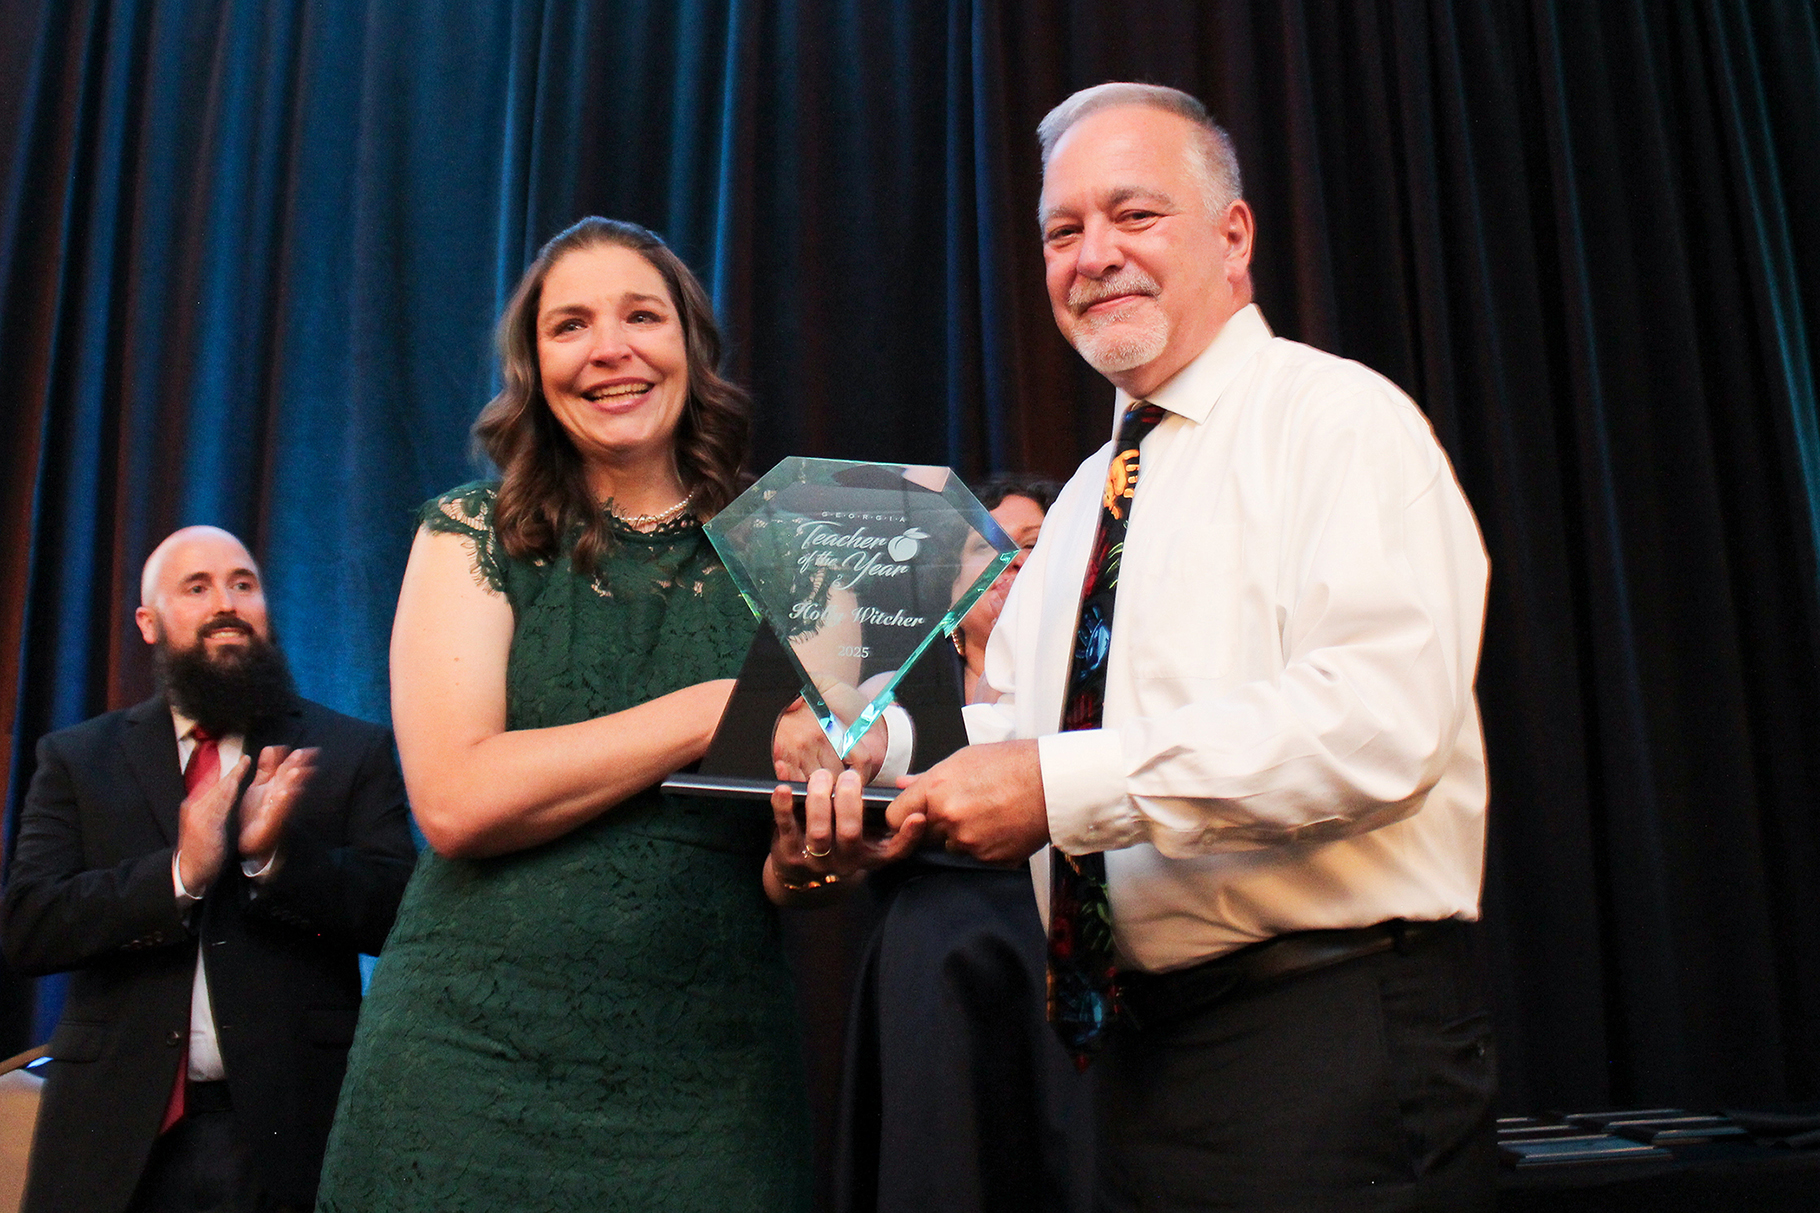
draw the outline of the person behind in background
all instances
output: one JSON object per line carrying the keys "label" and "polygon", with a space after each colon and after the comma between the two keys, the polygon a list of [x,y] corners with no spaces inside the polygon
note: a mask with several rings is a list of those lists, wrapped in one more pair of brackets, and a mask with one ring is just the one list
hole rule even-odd
{"label": "person behind in background", "polygon": [[498,325],[503,387],[474,426],[501,479],[458,488],[425,504],[401,590],[392,642],[393,715],[406,779],[429,851],[420,859],[363,1017],[325,1166],[321,1210],[802,1211],[811,1199],[806,1115],[792,990],[772,904],[875,857],[823,815],[798,832],[785,796],[781,812],[759,803],[666,797],[654,785],[704,754],[755,629],[754,619],[700,527],[737,494],[748,431],[746,393],[718,374],[719,336],[702,286],[655,234],[633,224],[588,217],[549,241],[524,274]]}
{"label": "person behind in background", "polygon": [[[844,1213],[1016,1213],[1084,1213],[1092,1199],[1092,1110],[1089,1087],[1044,1021],[1044,936],[1026,867],[989,864],[937,848],[921,850],[870,877],[881,915],[859,969],[848,1037],[836,1179],[836,1206]],[[976,487],[975,493],[1018,548],[1018,554],[952,633],[969,697],[996,695],[979,676],[987,641],[1059,486],[1048,480],[1003,476]],[[957,587],[970,584],[995,551],[978,538],[964,553]]]}
{"label": "person behind in background", "polygon": [[389,731],[299,698],[269,623],[260,571],[238,538],[207,526],[184,528],[165,539],[146,561],[136,622],[153,651],[159,693],[145,702],[42,738],[9,867],[3,930],[6,957],[21,974],[73,974],[50,1052],[23,1207],[36,1213],[259,1211],[309,1208],[361,998],[358,955],[381,950],[414,858],[402,785]]}
{"label": "person behind in background", "polygon": [[1002,699],[967,708],[971,744],[915,779],[887,812],[889,820],[921,819],[947,846],[995,863],[1036,856],[1037,894],[1048,910],[1052,1021],[1083,1064],[1097,1056],[1101,1201],[1106,1209],[1486,1210],[1494,1203],[1490,1105],[1496,1075],[1466,920],[1477,918],[1484,855],[1486,771],[1474,686],[1489,569],[1475,521],[1431,426],[1405,394],[1372,370],[1272,335],[1251,297],[1253,223],[1230,140],[1194,98],[1171,88],[1109,83],[1070,96],[1039,127],[1044,171],[1039,212],[1049,295],[1060,330],[1115,387],[1114,440],[1087,459],[1057,500],[1002,613],[983,671]]}
{"label": "person behind in background", "polygon": [[[973,606],[950,638],[962,665],[964,702],[991,701],[998,693],[981,682],[987,641],[997,622],[1010,588],[1037,540],[1044,517],[1061,486],[1052,480],[1001,474],[975,487],[974,493],[1018,549],[1012,561]],[[960,589],[972,580],[991,558],[992,552],[982,537],[975,534],[969,538],[955,586]]]}

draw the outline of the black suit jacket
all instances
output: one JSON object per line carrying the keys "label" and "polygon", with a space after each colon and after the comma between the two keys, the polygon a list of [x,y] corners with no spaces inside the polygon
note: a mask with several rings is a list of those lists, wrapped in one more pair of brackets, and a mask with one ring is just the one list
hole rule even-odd
{"label": "black suit jacket", "polygon": [[310,1206],[361,998],[357,954],[380,951],[414,861],[404,790],[389,731],[305,701],[245,738],[249,756],[270,744],[320,747],[314,775],[288,817],[275,873],[260,885],[245,879],[232,855],[201,903],[184,914],[176,903],[170,869],[184,789],[170,712],[161,697],[43,737],[10,862],[0,934],[8,960],[22,974],[73,973],[63,1014],[53,1035],[24,1206],[31,1213],[59,1210],[107,1213],[125,1208],[151,1151],[175,1077],[186,1060],[191,984],[200,943],[236,1120],[256,1182],[281,1202]]}

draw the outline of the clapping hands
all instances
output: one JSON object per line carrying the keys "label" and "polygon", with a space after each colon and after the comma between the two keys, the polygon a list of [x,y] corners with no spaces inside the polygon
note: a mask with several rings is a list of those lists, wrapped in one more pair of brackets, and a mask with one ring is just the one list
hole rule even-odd
{"label": "clapping hands", "polygon": [[241,858],[263,865],[272,859],[292,807],[313,773],[318,750],[313,747],[293,750],[284,746],[270,746],[263,749],[251,784],[242,796],[238,845]]}
{"label": "clapping hands", "polygon": [[188,796],[179,808],[178,872],[184,888],[198,895],[212,884],[228,854],[227,826],[237,798],[240,806],[238,838],[234,841],[240,858],[262,867],[271,862],[294,804],[313,773],[317,749],[273,746],[262,749],[251,783],[242,796],[239,788],[252,761],[244,755],[222,777]]}

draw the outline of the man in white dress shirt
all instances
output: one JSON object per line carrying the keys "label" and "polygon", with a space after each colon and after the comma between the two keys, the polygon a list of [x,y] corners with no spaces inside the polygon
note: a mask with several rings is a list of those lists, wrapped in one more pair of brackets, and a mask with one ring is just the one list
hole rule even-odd
{"label": "man in white dress shirt", "polygon": [[967,709],[971,745],[912,782],[889,812],[895,823],[919,813],[950,848],[1005,863],[1036,854],[1037,899],[1049,905],[1049,844],[1072,856],[1103,852],[1116,961],[1118,1017],[1099,1054],[1104,1208],[1490,1209],[1493,1060],[1465,924],[1479,913],[1487,781],[1474,687],[1488,565],[1473,517],[1426,419],[1398,388],[1367,368],[1273,336],[1250,297],[1254,224],[1228,138],[1191,96],[1155,86],[1113,84],[1077,92],[1042,122],[1044,184],[1040,206],[1048,290],[1060,330],[1118,389],[1109,433],[1134,401],[1162,406],[1164,418],[1143,440],[1116,593],[1099,727],[1059,730],[1111,445],[1093,454],[1065,488],[1007,604],[988,651],[986,677],[1004,698]]}

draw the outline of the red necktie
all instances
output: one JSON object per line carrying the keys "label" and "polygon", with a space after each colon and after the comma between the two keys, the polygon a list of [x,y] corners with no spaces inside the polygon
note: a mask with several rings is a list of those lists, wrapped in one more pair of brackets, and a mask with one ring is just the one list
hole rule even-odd
{"label": "red necktie", "polygon": [[[186,796],[193,796],[219,779],[221,767],[218,738],[199,726],[194,726],[191,733],[195,744],[184,772]],[[176,1124],[184,1116],[188,1065],[187,1030],[184,1041],[185,1047],[160,1130],[161,1134]]]}
{"label": "red necktie", "polygon": [[196,744],[185,770],[186,795],[194,795],[199,789],[207,786],[219,778],[221,768],[218,738],[200,726],[193,726],[191,736]]}
{"label": "red necktie", "polygon": [[[1100,1047],[1117,1014],[1116,969],[1104,855],[1100,851],[1072,856],[1052,847],[1048,971],[1048,1018],[1081,1070]],[[1102,500],[1102,511],[1087,569],[1061,723],[1062,731],[1101,727],[1113,614],[1126,529],[1138,477],[1138,444],[1167,415],[1163,407],[1138,401],[1128,409],[1119,430]]]}

